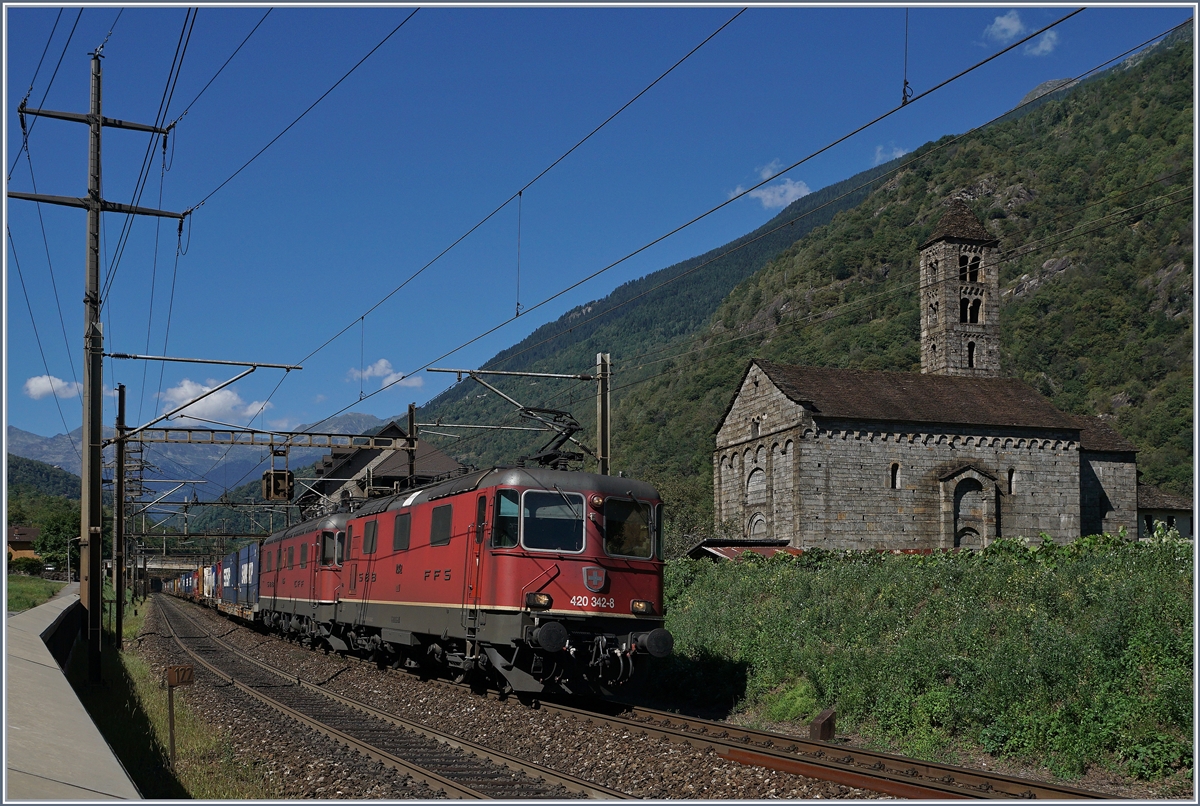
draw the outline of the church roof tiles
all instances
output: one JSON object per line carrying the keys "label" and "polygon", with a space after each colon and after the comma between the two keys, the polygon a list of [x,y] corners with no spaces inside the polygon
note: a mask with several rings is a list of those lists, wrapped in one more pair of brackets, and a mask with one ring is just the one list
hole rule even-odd
{"label": "church roof tiles", "polygon": [[950,238],[991,243],[997,243],[995,236],[989,232],[967,204],[959,199],[953,199],[930,236],[919,248],[923,249],[933,243]]}
{"label": "church roof tiles", "polygon": [[788,398],[810,410],[815,418],[851,419],[875,421],[1052,429],[1078,431],[1083,426],[1077,419],[1058,410],[1038,392],[1019,380],[1010,378],[982,378],[785,365],[755,358],[754,362]]}

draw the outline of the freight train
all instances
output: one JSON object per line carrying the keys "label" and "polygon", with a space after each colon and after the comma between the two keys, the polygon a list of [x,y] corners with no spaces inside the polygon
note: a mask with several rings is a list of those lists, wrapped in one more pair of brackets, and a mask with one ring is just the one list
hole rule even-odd
{"label": "freight train", "polygon": [[504,691],[533,694],[542,692],[605,693],[631,677],[637,658],[669,656],[674,639],[663,626],[662,501],[652,486],[632,479],[553,469],[512,467],[473,472],[443,482],[362,503],[357,509],[333,513],[287,528],[225,557],[221,562],[173,581],[167,591],[213,605],[229,615],[283,636],[341,652],[357,652],[397,667],[490,683]]}

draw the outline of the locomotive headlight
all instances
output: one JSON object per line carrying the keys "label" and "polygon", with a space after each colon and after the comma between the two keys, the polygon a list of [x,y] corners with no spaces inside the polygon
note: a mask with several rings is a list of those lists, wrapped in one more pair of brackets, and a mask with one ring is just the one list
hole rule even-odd
{"label": "locomotive headlight", "polygon": [[547,593],[536,592],[526,593],[525,602],[527,608],[539,610],[545,610],[551,608],[553,603],[551,595]]}
{"label": "locomotive headlight", "polygon": [[604,502],[604,498],[598,494],[594,494],[590,497],[589,501],[592,507],[598,509],[602,508]]}
{"label": "locomotive headlight", "polygon": [[653,615],[655,611],[653,603],[646,600],[631,600],[631,612],[636,615]]}

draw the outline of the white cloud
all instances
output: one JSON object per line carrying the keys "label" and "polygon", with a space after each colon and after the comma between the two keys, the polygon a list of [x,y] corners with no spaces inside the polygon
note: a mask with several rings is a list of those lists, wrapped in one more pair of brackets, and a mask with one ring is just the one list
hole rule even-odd
{"label": "white cloud", "polygon": [[24,391],[27,396],[35,400],[39,400],[48,396],[55,395],[60,398],[80,397],[82,390],[82,384],[75,382],[68,382],[51,375],[43,375],[29,378],[24,385]]}
{"label": "white cloud", "polygon": [[1047,55],[1055,50],[1058,40],[1058,33],[1052,30],[1044,33],[1026,45],[1023,51],[1029,55],[1036,56]]}
{"label": "white cloud", "polygon": [[300,423],[290,418],[283,418],[281,419],[269,420],[267,424],[268,424],[270,428],[281,431],[288,430]]}
{"label": "white cloud", "polygon": [[[764,209],[772,209],[781,208],[802,197],[807,195],[811,192],[808,186],[802,181],[796,181],[785,177],[780,183],[764,186],[752,191],[747,195],[760,201]],[[741,193],[741,186],[735,193]]]}
{"label": "white cloud", "polygon": [[[256,401],[246,404],[237,393],[228,388],[224,388],[187,407],[179,416],[183,419],[191,419],[187,415],[225,422],[233,422],[250,418],[273,406],[267,401]],[[210,379],[207,386],[184,378],[180,384],[163,392],[161,397],[167,410],[171,410],[194,399],[221,383]]]}
{"label": "white cloud", "polygon": [[423,377],[419,376],[406,377],[403,373],[395,371],[388,359],[382,358],[368,366],[365,370],[351,369],[348,374],[348,380],[363,380],[375,377],[382,378],[381,388],[394,384],[398,386],[411,387],[423,387]]}
{"label": "white cloud", "polygon": [[877,145],[875,151],[874,165],[876,166],[903,156],[910,152],[904,148],[889,144],[891,148],[886,148],[881,145]]}
{"label": "white cloud", "polygon": [[1012,10],[1006,14],[995,18],[993,22],[984,31],[985,38],[1006,45],[1027,31],[1016,10]]}
{"label": "white cloud", "polygon": [[774,159],[765,166],[759,166],[758,171],[759,175],[762,180],[767,180],[778,174],[782,166],[782,165],[778,159]]}

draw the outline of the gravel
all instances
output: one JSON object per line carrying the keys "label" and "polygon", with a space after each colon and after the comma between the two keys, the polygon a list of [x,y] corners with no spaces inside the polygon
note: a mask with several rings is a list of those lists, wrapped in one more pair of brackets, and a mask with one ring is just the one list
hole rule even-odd
{"label": "gravel", "polygon": [[[324,683],[332,691],[485,746],[643,798],[662,799],[783,799],[880,798],[878,793],[727,761],[711,751],[530,708],[512,699],[498,702],[464,690],[425,682],[405,673],[378,669],[372,665],[313,650],[238,626],[212,610],[190,607],[189,614],[242,651],[315,683]],[[393,773],[396,783],[385,783],[383,774],[356,775],[372,763],[329,741],[292,735],[297,745],[288,748],[288,732],[296,733],[295,725],[248,704],[228,689],[212,689],[200,676],[188,701],[242,738],[237,751],[252,756],[259,752],[277,780],[290,785],[279,797],[356,798],[429,798],[428,790]],[[252,723],[269,737],[265,740],[247,729]],[[230,716],[237,709],[240,722]]]}

